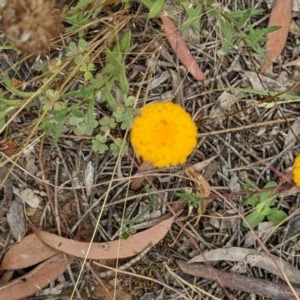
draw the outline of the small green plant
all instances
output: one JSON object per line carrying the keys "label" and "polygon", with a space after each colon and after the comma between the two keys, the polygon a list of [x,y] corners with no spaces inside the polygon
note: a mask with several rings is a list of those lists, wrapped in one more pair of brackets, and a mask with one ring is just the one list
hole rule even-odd
{"label": "small green plant", "polygon": [[96,18],[97,14],[101,13],[101,4],[105,4],[106,0],[79,0],[76,5],[72,8],[72,14],[68,15],[65,19],[65,20],[70,26],[67,27],[67,32],[72,32],[73,30],[77,30],[81,28],[92,20]]}
{"label": "small green plant", "polygon": [[203,209],[204,207],[204,199],[201,197],[197,195],[187,192],[176,192],[175,195],[179,197],[181,201],[187,202],[186,203],[190,206],[191,206],[195,208],[198,208],[200,205]]}
{"label": "small green plant", "polygon": [[142,4],[148,8],[149,10],[148,17],[151,18],[156,17],[162,10],[165,4],[165,0],[141,0]]}
{"label": "small green plant", "polygon": [[263,188],[263,191],[259,192],[259,188],[253,183],[249,183],[244,186],[244,189],[247,193],[247,198],[243,204],[246,205],[250,205],[254,207],[253,211],[245,217],[246,222],[242,223],[246,228],[248,225],[252,228],[254,228],[266,219],[271,222],[277,224],[283,221],[288,215],[283,211],[274,207],[274,203],[278,195],[276,191],[277,183],[273,181],[269,181]]}
{"label": "small green plant", "polygon": [[150,187],[146,183],[145,188],[145,189],[148,194],[149,199],[148,197],[149,202],[144,206],[143,207],[136,216],[131,219],[123,218],[122,223],[122,227],[120,235],[122,239],[126,239],[130,237],[132,234],[136,233],[137,227],[136,229],[136,224],[140,223],[142,219],[144,221],[146,217],[147,218],[151,217],[151,214],[152,210],[157,210],[162,205],[155,194],[152,192]]}
{"label": "small green plant", "polygon": [[[262,14],[264,11],[261,9],[256,9],[252,8],[244,10],[232,12],[221,13],[213,8],[208,11],[209,14],[217,20],[220,26],[221,31],[223,38],[223,43],[222,47],[219,51],[219,54],[224,55],[228,54],[234,47],[238,47],[242,41],[243,42],[262,57],[267,58],[265,53],[261,46],[262,43],[266,41],[268,33],[279,29],[279,26],[274,26],[260,29],[254,28],[250,25],[246,25],[250,18],[254,16]],[[243,27],[243,30],[239,29]]]}
{"label": "small green plant", "polygon": [[[128,151],[129,147],[122,137],[122,131],[130,128],[133,118],[137,115],[138,111],[134,106],[136,101],[135,97],[129,95],[130,93],[129,85],[126,74],[126,57],[130,49],[131,41],[131,32],[127,31],[120,37],[116,35],[114,44],[111,49],[106,48],[106,63],[103,68],[99,70],[98,66],[93,62],[92,57],[91,44],[82,38],[75,42],[71,41],[66,50],[66,56],[70,62],[68,68],[68,73],[75,77],[80,79],[79,83],[75,88],[60,95],[55,91],[50,89],[40,96],[42,107],[42,111],[47,111],[47,115],[42,121],[41,127],[44,129],[47,135],[52,134],[52,147],[55,146],[63,128],[68,128],[72,130],[75,135],[84,136],[84,135],[93,137],[92,142],[93,150],[101,154],[109,152],[115,156],[119,155],[124,156]],[[96,112],[95,108],[97,104],[104,108],[102,113]]]}
{"label": "small green plant", "polygon": [[[251,17],[263,14],[264,10],[263,9],[251,8],[243,10],[228,12],[224,12],[215,6],[211,0],[201,1],[192,1],[194,2],[183,0],[179,0],[173,1],[171,5],[181,5],[184,9],[186,16],[179,29],[184,30],[191,27],[198,32],[200,31],[202,12],[207,12],[207,14],[215,19],[219,25],[223,40],[223,44],[219,52],[220,55],[226,55],[233,49],[240,46],[242,42],[265,59],[267,58],[265,53],[261,45],[266,41],[268,33],[279,29],[279,27],[275,26],[264,28],[254,28],[250,25],[247,24]],[[149,9],[148,17],[151,18],[156,17],[164,8],[166,1],[164,0],[144,0],[140,1]]]}

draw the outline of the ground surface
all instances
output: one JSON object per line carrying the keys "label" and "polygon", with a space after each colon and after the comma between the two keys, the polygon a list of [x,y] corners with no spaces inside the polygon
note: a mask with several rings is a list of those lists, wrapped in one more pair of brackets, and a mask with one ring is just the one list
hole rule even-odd
{"label": "ground surface", "polygon": [[[49,232],[80,241],[90,242],[94,232],[94,242],[106,242],[117,239],[121,235],[131,235],[151,228],[171,216],[175,212],[179,214],[164,238],[133,261],[129,258],[100,261],[102,265],[125,267],[117,274],[78,257],[64,273],[42,292],[27,299],[83,299],[277,299],[273,294],[258,295],[267,285],[284,283],[290,292],[283,274],[292,273],[290,279],[298,276],[299,260],[298,228],[299,220],[299,193],[292,180],[291,171],[295,157],[300,151],[299,142],[300,122],[298,96],[299,68],[285,65],[300,56],[299,32],[289,33],[283,53],[264,76],[258,74],[262,58],[242,42],[235,45],[227,55],[220,55],[220,49],[224,43],[219,23],[204,10],[201,14],[201,30],[197,33],[192,27],[183,32],[184,39],[209,81],[197,83],[186,71],[168,44],[159,17],[148,20],[148,10],[136,0],[131,6],[120,5],[107,5],[91,19],[80,32],[66,30],[51,54],[34,57],[9,49],[2,50],[0,57],[1,76],[10,79],[14,86],[9,88],[7,83],[1,84],[0,114],[2,131],[0,171],[2,207],[0,213],[0,248],[1,259],[14,244],[32,232],[33,225]],[[89,134],[85,131],[74,132],[74,125],[70,120],[60,123],[58,111],[48,111],[45,104],[54,105],[53,93],[59,91],[58,103],[68,102],[68,108],[78,105],[78,110],[86,112],[89,104],[79,94],[68,93],[89,85],[80,70],[69,68],[69,45],[80,38],[86,40],[92,49],[89,58],[94,64],[93,76],[106,65],[105,49],[112,47],[116,34],[121,35],[130,29],[132,34],[125,72],[129,85],[129,94],[137,99],[134,104],[138,109],[149,102],[171,99],[185,108],[193,117],[198,127],[198,144],[185,165],[169,168],[147,170],[143,181],[132,187],[132,176],[136,175],[141,161],[135,157],[131,145],[125,155],[114,155],[109,151],[103,154],[92,149],[92,139],[100,132],[97,126]],[[287,213],[285,221],[277,225],[263,218],[253,230],[242,222],[254,207],[245,204],[247,194],[243,187],[251,182],[257,185],[256,196],[266,192],[269,198],[276,189],[276,195],[271,207]],[[254,7],[264,9],[264,13],[251,18],[248,24],[258,27],[266,27],[270,10],[266,1],[215,1],[221,11],[236,11]],[[178,266],[178,261],[187,261],[196,256],[207,268],[212,267],[237,276],[228,286],[223,273],[217,280],[193,276]],[[93,113],[96,121],[112,116],[111,105],[95,100]],[[117,137],[129,142],[128,131],[118,123],[108,131],[107,146]],[[165,9],[179,27],[186,17],[182,6],[168,4]],[[3,99],[15,100],[22,99],[25,104],[2,114],[7,106]],[[121,88],[117,84],[111,89],[119,105],[124,106]],[[257,291],[249,282],[237,284],[244,277],[261,280]],[[70,14],[77,1],[65,1],[59,5]],[[16,278],[32,270],[25,267],[10,276]],[[247,248],[266,254],[262,263],[254,252],[250,255]],[[269,181],[275,181],[279,187],[261,190]],[[206,253],[210,250],[229,248],[228,253]],[[282,263],[277,257],[289,264],[283,271],[275,268]],[[299,12],[293,12],[293,22],[299,22]],[[61,126],[55,146],[55,127]],[[12,202],[22,207],[12,211]],[[54,116],[48,123],[44,121],[49,115]],[[4,45],[10,44],[2,35]],[[185,169],[192,166],[194,174]],[[289,294],[285,299],[297,298]],[[280,92],[288,96],[279,97]],[[251,287],[246,293],[244,287]]]}

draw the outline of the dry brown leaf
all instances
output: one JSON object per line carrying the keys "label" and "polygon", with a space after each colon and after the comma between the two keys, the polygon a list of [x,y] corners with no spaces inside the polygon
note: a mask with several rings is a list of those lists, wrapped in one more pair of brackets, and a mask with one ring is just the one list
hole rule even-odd
{"label": "dry brown leaf", "polygon": [[[194,193],[200,197],[201,201],[198,206],[197,217],[195,224],[198,224],[202,215],[203,215],[206,210],[207,205],[208,203],[206,199],[202,199],[209,197],[211,191],[211,187],[204,176],[193,167],[195,166],[190,166],[185,169],[185,174],[186,172],[187,176],[193,180],[194,186],[192,189],[192,193]],[[189,216],[192,211],[194,206],[190,205],[189,210]]]}
{"label": "dry brown leaf", "polygon": [[[130,186],[131,190],[135,191],[139,189],[142,185],[144,180],[147,175],[143,175],[143,173],[148,171],[154,168],[154,167],[150,162],[144,161],[139,167],[136,175],[141,175],[133,178],[131,183]],[[149,177],[146,178],[150,181],[152,179]]]}
{"label": "dry brown leaf", "polygon": [[[118,240],[101,243],[92,243],[87,258],[90,259],[113,259],[130,257],[136,255],[145,249],[149,244],[154,245],[164,238],[164,237],[170,228],[174,220],[174,216],[146,230],[133,235],[125,240]],[[77,241],[64,238],[54,234],[37,229],[35,233],[44,243],[57,250],[73,256],[84,258],[88,251],[90,243]]]}
{"label": "dry brown leaf", "polygon": [[205,198],[209,196],[211,191],[211,187],[207,181],[201,173],[196,170],[193,166],[190,166],[186,168],[185,171],[188,177],[192,179],[195,185],[194,188],[196,192],[196,194],[200,196]]}
{"label": "dry brown leaf", "polygon": [[273,274],[285,280],[284,274],[291,282],[296,284],[300,284],[300,271],[295,267],[291,265],[287,262],[277,256],[271,255],[251,249],[239,247],[229,247],[227,248],[221,248],[207,251],[202,254],[191,259],[188,263],[196,263],[208,261],[216,261],[220,260],[229,261],[235,261],[242,262],[249,265],[264,269]]}
{"label": "dry brown leaf", "polygon": [[166,13],[160,15],[163,26],[165,34],[172,49],[175,53],[180,61],[194,78],[199,81],[203,81],[206,80],[206,76],[199,67],[196,61],[190,52],[183,38],[179,33],[175,25],[172,20],[168,17]]}
{"label": "dry brown leaf", "polygon": [[246,71],[244,73],[254,89],[259,90],[263,90],[267,89],[268,91],[281,92],[285,91],[286,90],[286,86],[282,84],[277,80],[272,79],[267,76],[261,75],[258,76],[256,72]]}
{"label": "dry brown leaf", "polygon": [[[67,263],[63,254],[60,253],[40,264],[30,272],[0,287],[0,300],[13,300],[22,299],[29,296],[33,295],[48,285],[54,280],[63,274],[67,267]],[[73,261],[69,257],[69,262]]]}
{"label": "dry brown leaf", "polygon": [[298,57],[298,58],[286,64],[286,66],[293,66],[300,67],[300,57]]}
{"label": "dry brown leaf", "polygon": [[297,36],[298,38],[300,35],[300,28],[298,24],[295,20],[292,19],[290,26],[289,32],[292,34]]}
{"label": "dry brown leaf", "polygon": [[285,45],[289,31],[292,14],[292,0],[284,0],[286,1],[279,0],[275,0],[270,16],[268,27],[275,26],[281,26],[278,30],[268,33],[265,51],[269,59],[268,61],[264,61],[262,66],[261,73],[263,73],[271,66],[272,62],[276,61],[280,55]]}
{"label": "dry brown leaf", "polygon": [[23,238],[26,233],[27,229],[24,210],[24,206],[23,202],[16,200],[14,200],[10,202],[10,206],[6,216],[7,217],[7,221],[9,225],[11,232],[13,236],[16,240],[18,242]]}
{"label": "dry brown leaf", "polygon": [[295,120],[291,126],[289,126],[289,128],[288,132],[285,136],[284,143],[284,149],[291,149],[298,141],[298,137],[300,134],[300,120]]}
{"label": "dry brown leaf", "polygon": [[48,246],[43,243],[35,234],[31,234],[22,239],[20,243],[15,244],[9,249],[4,258],[1,265],[1,270],[13,270],[22,269],[30,266],[35,265],[57,254],[57,252]]}

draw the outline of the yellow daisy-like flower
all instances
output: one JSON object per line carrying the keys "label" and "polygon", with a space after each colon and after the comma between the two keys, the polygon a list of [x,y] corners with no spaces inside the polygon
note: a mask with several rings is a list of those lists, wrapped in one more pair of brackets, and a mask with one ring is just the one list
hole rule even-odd
{"label": "yellow daisy-like flower", "polygon": [[296,184],[296,185],[300,186],[300,155],[299,155],[295,158],[294,162],[293,171],[292,170],[293,175],[293,179]]}
{"label": "yellow daisy-like flower", "polygon": [[133,124],[131,132],[131,142],[138,156],[142,157],[142,159],[151,163],[156,167],[164,167],[184,163],[189,155],[197,144],[197,127],[189,114],[180,106],[171,102],[166,102],[162,103],[154,103],[144,106],[141,110],[139,116],[135,118]]}

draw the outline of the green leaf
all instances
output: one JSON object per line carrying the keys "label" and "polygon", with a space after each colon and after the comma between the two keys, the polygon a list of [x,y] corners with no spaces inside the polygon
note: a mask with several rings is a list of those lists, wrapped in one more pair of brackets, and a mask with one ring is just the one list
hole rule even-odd
{"label": "green leaf", "polygon": [[107,84],[104,88],[103,92],[103,96],[105,99],[111,111],[115,111],[117,108],[117,103],[115,99],[111,93],[109,89],[109,87]]}
{"label": "green leaf", "polygon": [[245,18],[246,15],[248,18],[252,16],[258,15],[264,12],[264,10],[262,9],[258,9],[250,8],[250,9],[234,11],[230,12],[227,12],[223,13],[224,16],[228,18],[237,19],[241,18],[241,19]]}
{"label": "green leaf", "polygon": [[101,126],[101,130],[105,131],[110,129],[111,128],[116,128],[116,124],[117,125],[114,118],[112,117],[104,116],[104,117],[100,119],[99,123]]}
{"label": "green leaf", "polygon": [[107,139],[107,137],[103,135],[99,134],[97,134],[95,138],[98,142],[102,144],[105,143],[106,143]]}
{"label": "green leaf", "polygon": [[257,191],[260,189],[253,183],[248,183],[243,186],[243,190],[245,190],[247,194],[247,198],[246,199],[243,203],[245,205],[249,205],[256,206],[260,201],[260,195]]}
{"label": "green leaf", "polygon": [[75,115],[71,115],[68,120],[69,124],[73,126],[79,126],[79,124],[80,124],[84,121],[83,117],[76,117]]}
{"label": "green leaf", "polygon": [[131,107],[135,104],[136,100],[137,99],[133,96],[125,96],[124,99],[125,106],[129,106]]}
{"label": "green leaf", "polygon": [[165,0],[155,0],[153,4],[149,11],[148,18],[153,18],[157,16],[162,10],[164,6],[165,2]]}
{"label": "green leaf", "polygon": [[262,209],[261,213],[262,215],[267,216],[271,213],[271,208],[267,206],[266,206]]}
{"label": "green leaf", "polygon": [[126,144],[125,142],[123,146],[123,141],[121,138],[116,138],[112,144],[110,145],[110,149],[112,153],[115,156],[119,156],[117,155],[123,156],[127,154],[129,150],[129,147],[127,143]]}
{"label": "green leaf", "polygon": [[25,92],[18,89],[14,87],[14,86],[10,79],[6,76],[5,76],[1,78],[2,80],[2,84],[3,82],[6,88],[6,89],[14,95],[16,95],[22,98],[29,98],[35,93],[31,92]]}
{"label": "green leaf", "polygon": [[124,95],[127,95],[129,92],[129,85],[126,74],[124,67],[122,71],[120,71],[118,78],[121,90]]}
{"label": "green leaf", "polygon": [[67,51],[66,56],[73,56],[77,54],[78,53],[78,49],[76,44],[74,43],[76,42],[70,42],[70,43],[68,47],[69,51]]}
{"label": "green leaf", "polygon": [[[276,197],[278,195],[273,193],[275,192],[272,190],[269,191],[264,191],[260,193],[260,203],[265,202],[267,201],[271,203],[267,204],[270,206]],[[270,181],[265,185],[263,189],[275,189],[277,187],[277,183],[274,181]]]}
{"label": "green leaf", "polygon": [[248,197],[243,203],[244,205],[248,205],[255,206],[260,202],[260,195],[258,193],[254,193],[254,194]]}
{"label": "green leaf", "polygon": [[21,106],[24,102],[24,100],[19,100],[7,99],[0,97],[0,105],[3,104],[6,106],[13,106],[14,108],[18,106]]}
{"label": "green leaf", "polygon": [[269,221],[274,223],[277,224],[281,222],[287,218],[287,214],[283,211],[275,208],[272,208],[270,213],[267,216],[267,218]]}
{"label": "green leaf", "polygon": [[[9,113],[11,111],[15,108],[11,106],[9,106],[4,108],[3,109],[1,105],[0,107],[0,118],[1,122],[3,120],[5,120],[5,118]],[[0,132],[2,132],[2,127],[0,127]]]}
{"label": "green leaf", "polygon": [[53,137],[51,144],[51,149],[55,149],[54,148],[56,145],[62,130],[65,120],[64,117],[63,120],[62,118],[54,128],[55,128],[55,129]]}
{"label": "green leaf", "polygon": [[146,6],[149,9],[148,18],[152,18],[157,16],[160,13],[164,6],[165,2],[165,0],[141,0],[142,4]]}
{"label": "green leaf", "polygon": [[246,228],[248,222],[249,226],[252,228],[254,228],[264,220],[265,216],[260,213],[256,210],[250,213],[250,214],[245,217],[247,218],[245,218],[247,222],[244,222],[243,224]]}
{"label": "green leaf", "polygon": [[[199,204],[203,199],[197,195],[188,193],[176,192],[175,191],[175,195],[179,197],[181,199],[185,201],[191,206],[195,207],[196,209],[199,205]],[[203,208],[202,212],[204,210]]]}
{"label": "green leaf", "polygon": [[98,154],[103,154],[107,152],[109,149],[109,148],[106,144],[101,142],[97,139],[93,139],[95,140],[92,140],[92,147],[93,151],[100,153]]}
{"label": "green leaf", "polygon": [[90,99],[88,106],[87,113],[85,117],[85,119],[87,130],[86,134],[90,135],[94,132],[93,131],[97,125],[97,123],[95,119],[94,108],[94,99],[92,99],[91,101]]}
{"label": "green leaf", "polygon": [[84,49],[88,48],[88,42],[83,39],[79,39],[78,43],[78,47],[80,51],[84,50]]}
{"label": "green leaf", "polygon": [[120,41],[119,45],[120,43],[120,51],[124,53],[125,54],[127,54],[129,52],[131,44],[131,32],[130,30],[128,31],[121,37]]}
{"label": "green leaf", "polygon": [[150,9],[153,5],[153,1],[151,0],[141,0],[142,4],[145,5],[150,11]]}
{"label": "green leaf", "polygon": [[232,25],[217,11],[215,9],[211,9],[210,11],[209,9],[209,14],[217,19],[220,28],[222,33],[223,39],[223,44],[221,49],[220,52],[221,55],[225,55],[228,53],[229,53],[233,46],[234,29]]}
{"label": "green leaf", "polygon": [[190,27],[192,27],[196,32],[200,32],[200,18],[202,10],[202,5],[199,4],[193,5],[192,6],[190,1],[183,1],[185,2],[181,2],[181,4],[184,8],[186,12],[187,16],[187,18],[183,23],[181,26],[182,30],[184,30]]}
{"label": "green leaf", "polygon": [[87,81],[91,80],[93,78],[93,74],[90,72],[85,72],[84,75],[84,79]]}

